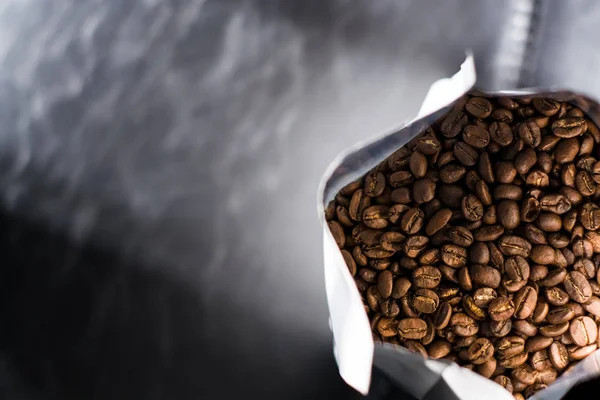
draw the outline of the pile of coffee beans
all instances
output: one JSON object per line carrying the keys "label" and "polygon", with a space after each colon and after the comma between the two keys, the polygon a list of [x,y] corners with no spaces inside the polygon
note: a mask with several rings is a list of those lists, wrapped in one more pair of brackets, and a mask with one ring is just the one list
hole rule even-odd
{"label": "pile of coffee beans", "polygon": [[449,113],[360,179],[345,186],[326,209],[326,219],[362,297],[375,340],[400,345],[431,359],[449,359],[498,383],[522,400],[547,386],[599,347],[600,297],[600,206],[600,130],[578,107],[546,98],[489,98],[468,95],[459,101]]}

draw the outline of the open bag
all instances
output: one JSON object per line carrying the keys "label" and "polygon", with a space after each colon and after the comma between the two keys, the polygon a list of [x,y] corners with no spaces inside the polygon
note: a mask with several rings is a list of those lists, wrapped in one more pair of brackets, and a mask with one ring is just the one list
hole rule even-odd
{"label": "open bag", "polygon": [[[321,182],[318,201],[319,215],[323,226],[325,279],[331,326],[335,342],[335,355],[341,376],[352,387],[366,395],[370,390],[372,371],[376,370],[386,376],[389,381],[416,399],[513,399],[512,395],[499,385],[467,369],[445,360],[426,359],[403,348],[388,344],[374,344],[370,326],[357,288],[330,230],[325,220],[324,209],[342,187],[362,176],[445,114],[461,96],[473,90],[476,84],[476,76],[473,57],[469,55],[459,71],[452,77],[435,82],[431,87],[417,117],[398,130],[367,143],[357,144],[337,157],[328,169]],[[547,388],[535,394],[533,399],[559,399],[575,384],[600,375],[600,350],[596,350],[573,369],[560,377]],[[600,124],[600,104],[589,97],[566,90],[534,88],[515,91],[486,92],[482,94],[497,97],[541,96],[570,103],[582,109],[596,124]]]}

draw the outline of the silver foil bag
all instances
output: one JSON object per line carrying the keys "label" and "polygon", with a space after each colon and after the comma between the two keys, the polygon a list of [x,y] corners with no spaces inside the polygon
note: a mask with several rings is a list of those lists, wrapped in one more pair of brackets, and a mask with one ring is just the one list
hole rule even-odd
{"label": "silver foil bag", "polygon": [[[327,204],[344,185],[362,176],[445,114],[459,98],[476,87],[476,74],[472,56],[468,55],[459,72],[453,76],[436,82],[432,85],[417,117],[395,132],[384,135],[368,143],[359,143],[338,156],[330,166],[322,179],[319,191],[318,208],[323,228],[325,277],[331,327],[334,338],[334,352],[341,376],[351,386],[363,394],[369,393],[372,372],[375,368],[406,393],[418,399],[513,399],[512,395],[498,384],[456,364],[443,360],[429,360],[398,346],[374,343],[369,322],[358,291],[325,220],[324,211]],[[582,109],[596,124],[600,125],[600,104],[592,98],[566,90],[554,90],[533,88],[514,91],[478,92],[485,96],[518,98],[535,95],[568,102]],[[532,399],[559,399],[575,384],[600,375],[600,350],[597,350],[545,389],[536,394]]]}

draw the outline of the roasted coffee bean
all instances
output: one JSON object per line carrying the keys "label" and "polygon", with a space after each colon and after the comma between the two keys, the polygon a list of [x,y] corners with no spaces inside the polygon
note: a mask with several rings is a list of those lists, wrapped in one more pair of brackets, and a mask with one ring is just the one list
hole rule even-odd
{"label": "roasted coffee bean", "polygon": [[531,318],[533,322],[538,324],[544,321],[549,311],[549,306],[548,301],[544,298],[539,296],[536,307],[531,317]]}
{"label": "roasted coffee bean", "polygon": [[441,253],[441,258],[444,263],[453,268],[459,268],[467,264],[467,250],[463,247],[457,245],[451,244],[447,244],[442,246]]}
{"label": "roasted coffee bean", "polygon": [[429,358],[436,359],[444,358],[450,353],[452,349],[452,344],[447,341],[443,339],[434,340],[428,347],[427,351]]}
{"label": "roasted coffee bean", "polygon": [[488,248],[486,244],[482,242],[476,242],[468,249],[469,255],[469,259],[472,263],[483,264],[487,264],[490,260],[490,253]]}
{"label": "roasted coffee bean", "polygon": [[574,343],[579,346],[586,346],[596,342],[598,335],[598,327],[594,321],[589,317],[585,316],[581,316],[574,319],[570,321],[569,330],[570,335]]}
{"label": "roasted coffee bean", "polygon": [[582,305],[585,311],[597,318],[600,318],[600,298],[596,297],[597,296],[592,296],[587,302]]}
{"label": "roasted coffee bean", "polygon": [[420,179],[426,176],[427,171],[428,161],[425,155],[418,151],[414,151],[411,155],[409,159],[409,166],[410,170],[415,178]]}
{"label": "roasted coffee bean", "polygon": [[450,325],[454,333],[459,336],[471,336],[477,334],[479,330],[479,325],[476,320],[466,314],[462,313],[456,313],[452,315],[450,321]]}
{"label": "roasted coffee bean", "polygon": [[472,244],[474,239],[472,234],[467,228],[458,226],[448,228],[448,238],[455,244],[462,247],[468,247]]}
{"label": "roasted coffee bean", "polygon": [[413,339],[417,340],[422,338],[425,336],[427,329],[427,323],[423,319],[417,318],[406,318],[399,321],[397,325],[397,332],[400,337],[406,339]]}
{"label": "roasted coffee bean", "polygon": [[429,237],[423,236],[418,235],[416,236],[409,236],[404,243],[404,251],[405,255],[411,258],[416,258],[419,254],[425,250],[427,246],[429,241]]}
{"label": "roasted coffee bean", "polygon": [[571,271],[566,277],[563,283],[566,291],[571,298],[575,301],[579,303],[585,303],[591,298],[592,294],[591,287],[588,282],[585,276],[581,272],[575,271]]}
{"label": "roasted coffee bean", "polygon": [[491,319],[495,321],[500,321],[508,319],[512,317],[515,310],[515,306],[513,302],[508,298],[504,296],[500,296],[492,300],[491,300],[488,306],[488,313]]}
{"label": "roasted coffee bean", "polygon": [[462,135],[464,142],[475,148],[485,148],[489,144],[490,140],[490,136],[488,130],[482,127],[475,125],[468,125],[463,129]]}
{"label": "roasted coffee bean", "polygon": [[499,287],[501,282],[501,276],[500,271],[491,266],[484,265],[478,264],[474,264],[469,267],[469,273],[473,283],[479,285],[483,287],[487,287],[495,289]]}
{"label": "roasted coffee bean", "polygon": [[397,317],[400,313],[400,308],[395,300],[391,299],[386,299],[381,302],[380,306],[380,310],[383,316],[391,318],[392,317]]}
{"label": "roasted coffee bean", "polygon": [[516,169],[518,173],[522,175],[526,175],[529,171],[537,162],[537,155],[534,149],[530,147],[527,147],[516,156],[514,163]]}
{"label": "roasted coffee bean", "polygon": [[565,333],[569,328],[569,324],[570,323],[566,322],[565,323],[546,325],[539,328],[539,333],[547,337],[555,337],[555,338]]}
{"label": "roasted coffee bean", "polygon": [[533,312],[537,303],[538,296],[536,291],[530,286],[525,286],[517,292],[514,298],[514,309],[515,307],[514,316],[518,319],[525,319],[529,317]]}
{"label": "roasted coffee bean", "polygon": [[538,283],[544,279],[548,276],[549,271],[548,267],[544,265],[534,264],[530,269],[530,277],[531,281],[535,282],[539,282]]}
{"label": "roasted coffee bean", "polygon": [[415,291],[413,299],[413,306],[418,312],[427,314],[431,314],[435,312],[438,307],[439,303],[439,299],[437,295],[434,291],[427,289],[419,289]]}
{"label": "roasted coffee bean", "polygon": [[475,304],[473,297],[469,295],[465,295],[462,299],[462,304],[465,312],[470,316],[478,321],[482,321],[486,319],[486,314],[484,310],[480,307]]}
{"label": "roasted coffee bean", "polygon": [[562,343],[554,341],[550,346],[548,352],[549,358],[553,366],[558,370],[562,370],[568,366],[569,360],[569,355],[567,349]]}
{"label": "roasted coffee bean", "polygon": [[341,225],[336,221],[330,221],[328,224],[329,228],[336,243],[341,250],[344,246],[345,244],[345,234],[343,229]]}
{"label": "roasted coffee bean", "polygon": [[489,303],[498,296],[496,291],[491,288],[477,288],[473,294],[472,298],[475,305],[481,308],[485,308],[488,307]]}
{"label": "roasted coffee bean", "polygon": [[[535,383],[537,379],[538,375],[537,371],[530,365],[525,364],[511,371],[511,375],[512,379],[527,385],[531,385]],[[546,359],[550,365],[548,368],[552,366],[548,359],[546,355]]]}
{"label": "roasted coffee bean", "polygon": [[527,146],[536,147],[540,144],[541,140],[541,134],[540,129],[534,121],[528,120],[518,125],[517,129],[519,136]]}
{"label": "roasted coffee bean", "polygon": [[364,224],[368,227],[374,229],[382,229],[388,226],[388,215],[389,207],[384,205],[376,205],[366,208],[363,212],[362,220]]}
{"label": "roasted coffee bean", "polygon": [[357,270],[357,266],[355,261],[352,255],[349,251],[345,250],[342,250],[342,255],[350,273],[352,276],[356,275]]}
{"label": "roasted coffee bean", "polygon": [[479,338],[474,341],[469,347],[467,351],[467,355],[470,362],[476,365],[482,364],[486,362],[492,358],[494,353],[494,347],[490,340],[485,338]]}
{"label": "roasted coffee bean", "polygon": [[459,162],[468,167],[475,165],[477,161],[478,157],[478,153],[476,149],[470,145],[462,141],[458,141],[454,146],[454,155]]}
{"label": "roasted coffee bean", "polygon": [[503,337],[509,334],[512,328],[512,323],[511,319],[506,319],[499,321],[490,321],[489,326],[490,331],[494,337]]}
{"label": "roasted coffee bean", "polygon": [[502,200],[497,206],[498,222],[502,225],[507,229],[515,229],[520,223],[520,213],[519,206],[516,201],[512,200]]}
{"label": "roasted coffee bean", "polygon": [[554,339],[550,337],[540,336],[535,336],[527,339],[525,346],[525,351],[529,353],[537,352],[546,349],[553,343]]}
{"label": "roasted coffee bean", "polygon": [[437,192],[438,196],[442,202],[447,206],[453,209],[456,209],[461,207],[462,198],[465,196],[465,192],[461,186],[455,185],[442,184],[437,186]]}
{"label": "roasted coffee bean", "polygon": [[494,382],[498,383],[501,386],[508,391],[508,392],[513,393],[513,388],[512,381],[507,376],[501,375],[499,375],[494,378]]}
{"label": "roasted coffee bean", "polygon": [[547,317],[547,321],[551,324],[560,324],[569,321],[575,317],[575,312],[573,308],[566,305],[551,309],[548,313]]}
{"label": "roasted coffee bean", "polygon": [[380,196],[383,192],[385,188],[386,184],[386,180],[384,175],[380,172],[372,172],[366,176],[365,181],[364,191],[367,196],[371,197],[375,197]]}
{"label": "roasted coffee bean", "polygon": [[504,227],[500,225],[493,225],[491,226],[485,226],[478,229],[474,232],[474,240],[484,242],[489,242],[494,241],[501,237],[504,233]]}
{"label": "roasted coffee bean", "polygon": [[593,195],[596,191],[596,184],[593,180],[590,175],[587,171],[579,171],[575,177],[575,184],[578,191],[584,196],[588,197]]}
{"label": "roasted coffee bean", "polygon": [[444,136],[448,138],[452,138],[458,136],[466,125],[468,124],[468,118],[466,114],[461,111],[456,110],[449,113],[447,117],[444,120],[441,126],[441,131]]}
{"label": "roasted coffee bean", "polygon": [[423,266],[414,270],[412,274],[412,280],[415,286],[421,288],[432,289],[438,286],[441,280],[441,274],[438,268],[430,266]]}
{"label": "roasted coffee bean", "polygon": [[531,243],[522,238],[518,236],[508,235],[504,235],[499,239],[498,246],[502,253],[508,256],[516,255],[517,256],[528,257],[531,251],[532,247]]}
{"label": "roasted coffee bean", "polygon": [[390,296],[395,299],[399,299],[405,296],[408,292],[412,284],[408,278],[404,277],[400,277],[395,280],[393,284],[392,291]]}
{"label": "roasted coffee bean", "polygon": [[488,99],[481,97],[472,97],[465,105],[465,109],[468,113],[477,118],[487,118],[492,112],[492,107],[491,103]]}
{"label": "roasted coffee bean", "polygon": [[534,99],[533,98],[532,103],[533,107],[544,116],[552,116],[559,112],[560,108],[560,103],[552,99],[542,98]]}
{"label": "roasted coffee bean", "polygon": [[554,269],[548,273],[547,277],[540,281],[540,285],[547,287],[552,287],[561,284],[565,279],[567,275],[567,271],[562,268]]}
{"label": "roasted coffee bean", "polygon": [[405,212],[399,224],[401,229],[405,232],[410,235],[415,234],[421,230],[424,224],[425,220],[425,214],[421,209],[417,208],[412,208]]}
{"label": "roasted coffee bean", "polygon": [[584,118],[565,118],[555,121],[552,125],[552,131],[555,136],[562,138],[571,138],[579,136],[584,133],[587,129],[587,124]]}

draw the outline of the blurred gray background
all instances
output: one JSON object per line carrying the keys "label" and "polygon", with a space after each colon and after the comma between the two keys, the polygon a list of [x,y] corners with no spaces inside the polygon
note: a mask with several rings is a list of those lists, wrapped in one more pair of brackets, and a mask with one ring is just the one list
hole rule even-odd
{"label": "blurred gray background", "polygon": [[505,89],[521,86],[559,86],[600,96],[600,55],[597,32],[600,4],[592,0],[505,1],[313,0],[1,0],[0,5],[0,170],[1,240],[6,264],[2,273],[0,394],[4,398],[177,399],[218,398],[358,398],[339,378],[333,357],[323,280],[321,231],[316,212],[317,184],[328,163],[348,145],[397,127],[417,112],[431,82],[456,72],[468,48],[474,51],[482,89]]}

